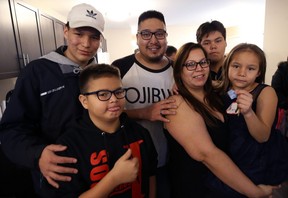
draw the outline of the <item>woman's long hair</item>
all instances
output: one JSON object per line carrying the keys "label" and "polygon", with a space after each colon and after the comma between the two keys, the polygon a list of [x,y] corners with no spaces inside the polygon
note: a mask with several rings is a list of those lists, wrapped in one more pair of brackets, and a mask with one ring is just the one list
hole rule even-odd
{"label": "woman's long hair", "polygon": [[209,108],[220,112],[224,114],[223,108],[223,104],[220,97],[214,88],[212,84],[212,80],[210,74],[204,86],[205,95],[204,98],[205,104],[197,99],[194,95],[190,93],[188,89],[183,83],[181,78],[183,71],[183,65],[187,59],[191,50],[201,49],[207,59],[207,54],[204,49],[200,44],[190,42],[185,44],[178,50],[174,64],[174,73],[173,73],[176,86],[177,86],[179,94],[183,97],[185,101],[201,115],[208,126],[216,126],[217,124],[215,116],[211,116],[211,112]]}

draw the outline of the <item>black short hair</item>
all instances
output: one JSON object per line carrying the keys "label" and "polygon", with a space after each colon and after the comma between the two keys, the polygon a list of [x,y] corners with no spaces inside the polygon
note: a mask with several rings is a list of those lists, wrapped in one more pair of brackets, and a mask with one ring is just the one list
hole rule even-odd
{"label": "black short hair", "polygon": [[177,52],[177,50],[174,46],[168,45],[166,50],[166,54],[167,56],[171,56],[172,54]]}
{"label": "black short hair", "polygon": [[196,34],[196,38],[198,43],[201,43],[202,40],[205,35],[210,33],[212,32],[219,31],[221,33],[225,40],[226,40],[226,30],[224,26],[221,22],[214,20],[215,21],[207,22],[206,22],[200,25],[197,30]]}
{"label": "black short hair", "polygon": [[154,10],[149,10],[144,12],[139,16],[138,21],[138,25],[139,27],[140,23],[147,19],[154,18],[158,19],[164,23],[166,25],[165,21],[164,16],[161,12]]}
{"label": "black short hair", "polygon": [[112,65],[104,64],[94,64],[84,68],[80,73],[79,78],[79,84],[80,92],[83,93],[87,92],[88,88],[87,86],[90,79],[97,79],[103,77],[116,77],[120,79],[121,79],[120,72],[118,68]]}

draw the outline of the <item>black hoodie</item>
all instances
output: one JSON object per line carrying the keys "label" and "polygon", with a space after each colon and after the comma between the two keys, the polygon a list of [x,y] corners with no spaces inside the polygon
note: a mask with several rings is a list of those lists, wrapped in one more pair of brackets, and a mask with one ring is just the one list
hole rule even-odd
{"label": "black hoodie", "polygon": [[[111,193],[111,197],[142,197],[148,197],[149,193],[149,177],[154,175],[157,167],[157,154],[149,133],[145,128],[128,118],[126,114],[122,113],[120,117],[121,126],[115,133],[106,133],[95,126],[86,112],[83,117],[72,124],[60,138],[56,143],[67,145],[68,149],[60,154],[77,158],[77,164],[72,166],[78,169],[78,174],[74,175],[71,175],[73,181],[60,183],[60,188],[55,193],[54,197],[77,197],[82,193],[86,191],[93,186],[97,184],[113,167],[115,163],[127,150],[127,148],[132,148],[132,156],[137,156],[141,165],[135,185],[140,187],[141,192],[137,192],[132,196],[132,188],[133,184],[124,184],[119,186]],[[44,194],[51,196],[50,192],[55,190],[50,185],[45,182],[43,190]]]}

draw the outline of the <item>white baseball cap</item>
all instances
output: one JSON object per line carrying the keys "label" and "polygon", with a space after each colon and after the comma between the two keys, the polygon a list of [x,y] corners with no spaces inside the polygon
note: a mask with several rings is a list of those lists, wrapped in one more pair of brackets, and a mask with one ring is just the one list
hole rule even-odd
{"label": "white baseball cap", "polygon": [[88,4],[83,3],[77,5],[72,8],[68,15],[67,20],[69,23],[69,27],[73,28],[86,27],[90,27],[94,28],[100,32],[103,35],[105,20],[104,22],[104,18],[102,14],[92,6]]}

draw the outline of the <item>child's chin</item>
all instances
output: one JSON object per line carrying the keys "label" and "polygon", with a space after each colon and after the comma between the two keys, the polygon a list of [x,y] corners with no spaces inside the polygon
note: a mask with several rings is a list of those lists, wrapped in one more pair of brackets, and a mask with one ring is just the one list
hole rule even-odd
{"label": "child's chin", "polygon": [[121,113],[122,112],[114,112],[112,113],[111,114],[111,118],[119,118],[119,117]]}

